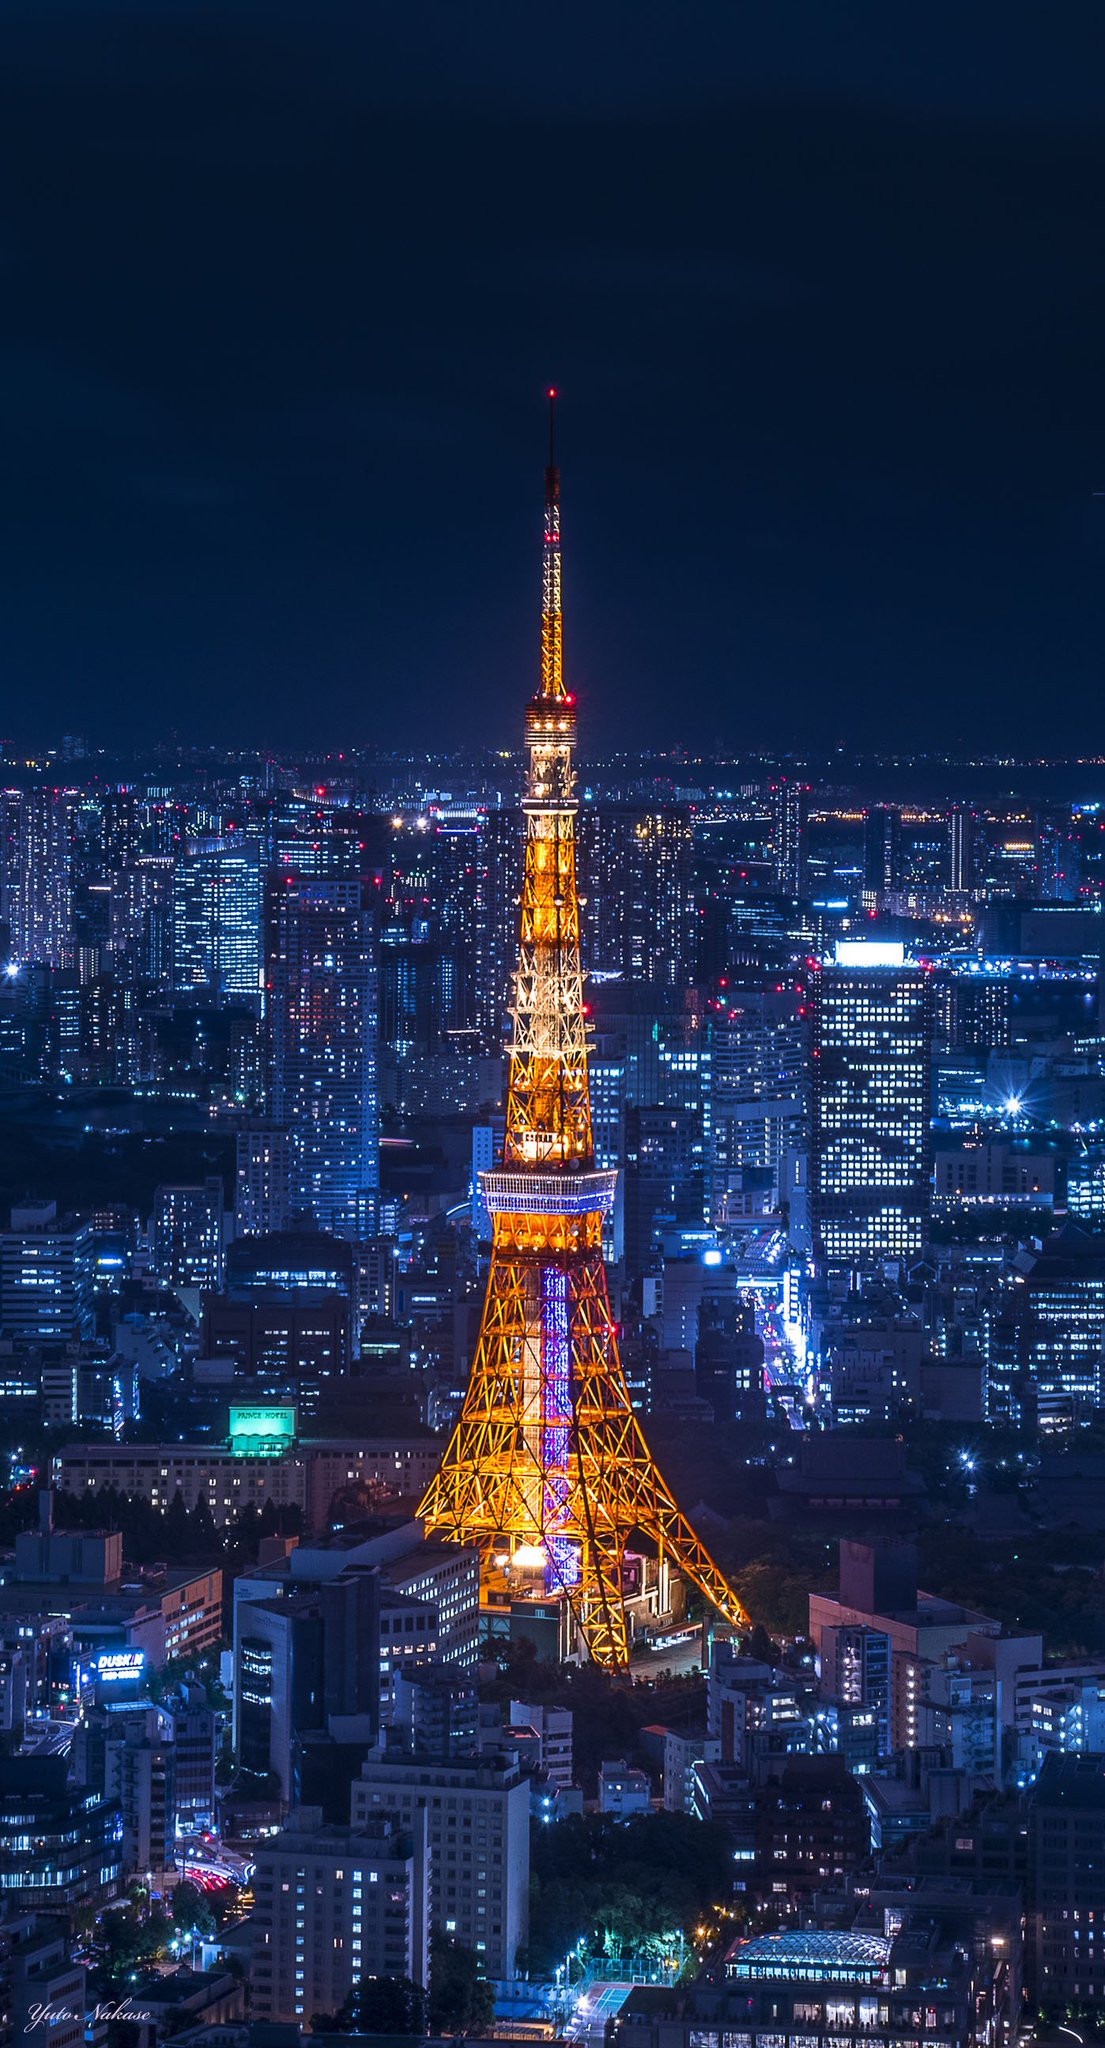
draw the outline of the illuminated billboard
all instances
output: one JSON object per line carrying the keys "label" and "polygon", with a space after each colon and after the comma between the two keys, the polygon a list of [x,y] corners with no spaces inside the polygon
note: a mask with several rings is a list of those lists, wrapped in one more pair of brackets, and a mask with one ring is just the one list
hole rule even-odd
{"label": "illuminated billboard", "polygon": [[230,1408],[229,1433],[230,1448],[234,1455],[277,1457],[293,1447],[296,1439],[297,1410],[292,1405],[244,1405],[232,1404]]}
{"label": "illuminated billboard", "polygon": [[905,966],[905,948],[902,942],[881,940],[861,939],[857,940],[839,940],[835,942],[834,957],[836,966],[865,968],[900,967]]}
{"label": "illuminated billboard", "polygon": [[145,1665],[145,1653],[138,1649],[101,1652],[96,1659],[93,1669],[100,1682],[116,1682],[140,1679]]}

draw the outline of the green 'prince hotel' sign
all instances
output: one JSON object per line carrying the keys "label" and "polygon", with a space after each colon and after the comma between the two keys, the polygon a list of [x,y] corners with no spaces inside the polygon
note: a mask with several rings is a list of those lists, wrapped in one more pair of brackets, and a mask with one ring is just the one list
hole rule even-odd
{"label": "green 'prince hotel' sign", "polygon": [[231,1404],[229,1430],[230,1449],[237,1456],[279,1456],[295,1444],[297,1414],[294,1406],[271,1405],[265,1406]]}

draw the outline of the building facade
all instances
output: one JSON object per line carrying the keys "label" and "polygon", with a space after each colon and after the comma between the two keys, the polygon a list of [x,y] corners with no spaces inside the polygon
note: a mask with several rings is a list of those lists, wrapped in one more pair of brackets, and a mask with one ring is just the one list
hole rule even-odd
{"label": "building facade", "polygon": [[815,1256],[826,1270],[920,1261],[931,1211],[931,977],[924,966],[907,963],[900,943],[838,942],[835,960],[812,974],[812,1119],[810,1157],[810,1210]]}
{"label": "building facade", "polygon": [[251,2011],[256,2019],[303,2025],[314,2015],[338,2013],[353,1986],[364,1977],[395,1977],[426,1987],[429,1980],[429,1863],[426,1808],[413,1808],[400,1824],[380,1815],[369,1827],[324,1827],[318,1808],[299,1808],[286,1829],[258,1848],[254,1878],[256,1939],[250,1978]]}
{"label": "building facade", "polygon": [[435,1930],[474,1948],[488,1978],[511,1978],[528,1938],[530,1789],[515,1762],[503,1759],[393,1760],[389,1757],[367,1763],[353,1787],[352,1818],[354,1827],[375,1830],[382,1814],[396,1814],[402,1824],[411,1824],[420,1812],[427,1815]]}

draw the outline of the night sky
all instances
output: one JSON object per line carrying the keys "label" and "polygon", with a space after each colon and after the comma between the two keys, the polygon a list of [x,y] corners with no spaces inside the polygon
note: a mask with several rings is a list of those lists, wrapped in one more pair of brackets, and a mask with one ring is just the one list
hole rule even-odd
{"label": "night sky", "polygon": [[598,0],[556,5],[470,0],[7,0],[0,30],[0,423],[0,735],[50,743],[72,728],[113,746],[165,737],[243,744],[513,744],[535,668],[544,385],[561,387],[568,661],[590,745],[890,745],[1105,752],[1105,200],[1105,8],[1085,5],[859,4],[859,0]]}

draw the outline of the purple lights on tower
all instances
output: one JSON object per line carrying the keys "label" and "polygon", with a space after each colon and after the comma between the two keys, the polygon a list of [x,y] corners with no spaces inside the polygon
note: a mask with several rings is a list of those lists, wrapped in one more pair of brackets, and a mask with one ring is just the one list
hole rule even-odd
{"label": "purple lights on tower", "polygon": [[570,1490],[567,1467],[570,1449],[571,1393],[570,1290],[568,1273],[557,1265],[542,1268],[541,1459],[545,1477],[543,1511],[547,1560],[545,1570],[546,1589],[551,1592],[578,1583],[579,1561],[576,1545],[556,1531],[566,1518]]}

